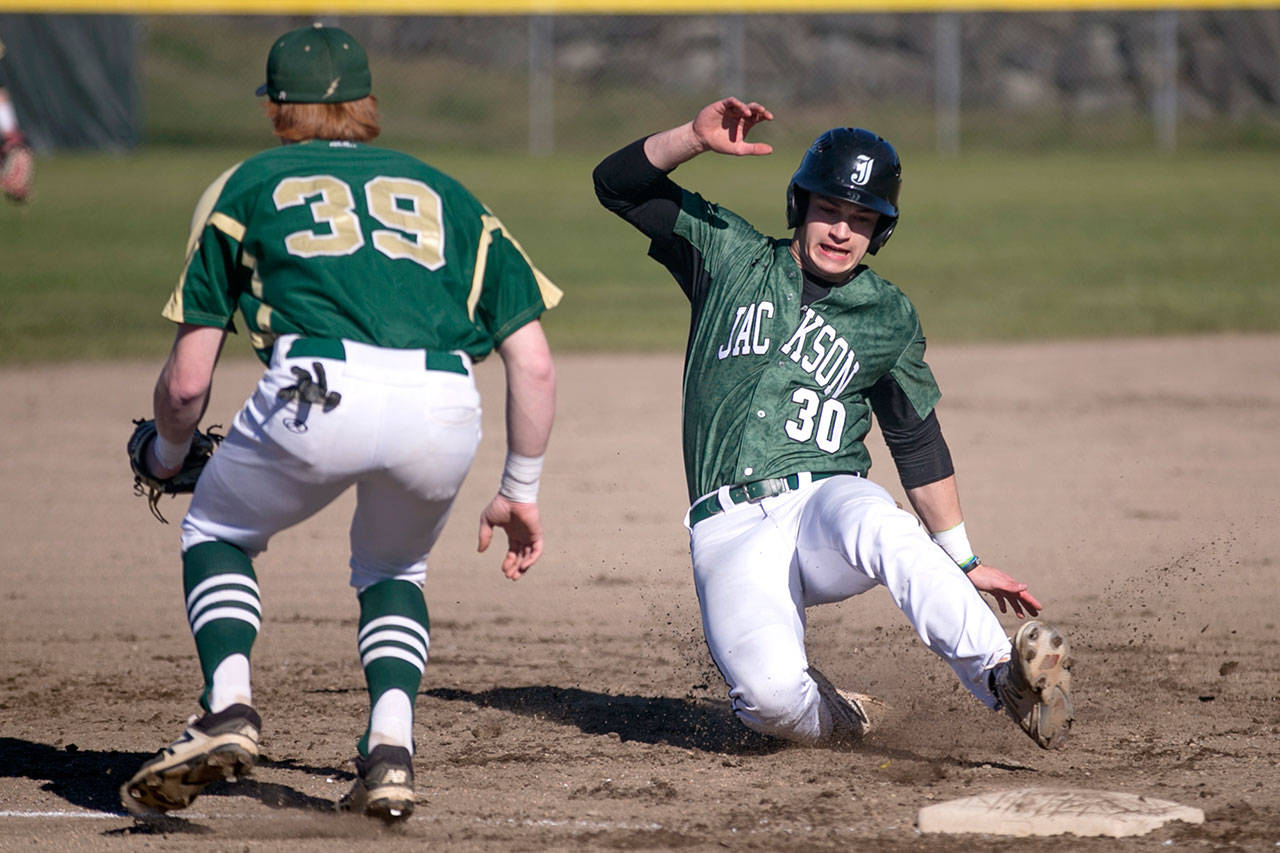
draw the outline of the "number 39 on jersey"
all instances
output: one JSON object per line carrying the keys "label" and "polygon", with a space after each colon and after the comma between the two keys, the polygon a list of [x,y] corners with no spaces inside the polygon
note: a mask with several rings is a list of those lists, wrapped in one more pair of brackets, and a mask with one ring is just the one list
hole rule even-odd
{"label": "number 39 on jersey", "polygon": [[[374,230],[371,235],[373,248],[392,259],[408,259],[434,271],[444,264],[444,233],[442,227],[442,203],[439,194],[423,182],[405,178],[378,176],[365,183],[363,189],[369,214],[387,228]],[[339,256],[350,255],[366,244],[356,212],[352,187],[346,182],[331,175],[286,178],[277,185],[272,197],[277,210],[310,202],[310,210],[316,223],[325,227],[324,231],[304,230],[291,233],[285,239],[286,251],[298,257]]]}

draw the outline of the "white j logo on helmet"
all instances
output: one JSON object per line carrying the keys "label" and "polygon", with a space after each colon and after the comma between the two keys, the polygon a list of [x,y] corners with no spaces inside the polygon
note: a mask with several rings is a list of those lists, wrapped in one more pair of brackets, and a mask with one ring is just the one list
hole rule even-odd
{"label": "white j logo on helmet", "polygon": [[856,186],[861,186],[867,183],[871,176],[874,159],[868,155],[860,154],[855,158],[854,169],[850,177],[852,184]]}

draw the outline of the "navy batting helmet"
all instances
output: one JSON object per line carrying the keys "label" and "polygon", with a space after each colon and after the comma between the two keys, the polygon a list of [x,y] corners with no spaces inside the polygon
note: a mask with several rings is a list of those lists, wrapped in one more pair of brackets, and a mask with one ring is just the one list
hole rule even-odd
{"label": "navy batting helmet", "polygon": [[809,192],[844,200],[878,211],[881,215],[867,249],[873,255],[891,236],[899,216],[898,200],[901,181],[901,165],[897,154],[888,141],[868,130],[844,127],[829,130],[818,137],[806,152],[787,189],[787,227],[796,229],[803,221],[808,206]]}

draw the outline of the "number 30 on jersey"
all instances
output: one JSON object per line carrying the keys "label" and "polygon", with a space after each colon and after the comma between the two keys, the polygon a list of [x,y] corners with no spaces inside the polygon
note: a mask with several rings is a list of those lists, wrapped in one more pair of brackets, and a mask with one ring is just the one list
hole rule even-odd
{"label": "number 30 on jersey", "polygon": [[796,417],[785,422],[785,431],[790,438],[798,442],[807,442],[813,440],[818,448],[828,453],[836,453],[841,447],[841,438],[847,417],[845,405],[837,398],[822,399],[813,388],[802,387],[795,390],[790,399],[799,405]]}

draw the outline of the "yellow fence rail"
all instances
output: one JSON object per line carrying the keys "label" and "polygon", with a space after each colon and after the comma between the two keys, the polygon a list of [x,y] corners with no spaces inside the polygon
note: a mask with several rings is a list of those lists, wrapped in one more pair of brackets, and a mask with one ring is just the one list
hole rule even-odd
{"label": "yellow fence rail", "polygon": [[0,0],[0,12],[41,13],[202,14],[432,15],[655,14],[771,14],[978,11],[1042,11],[1277,8],[1279,0],[857,0],[648,0],[271,0],[267,3],[260,0]]}

